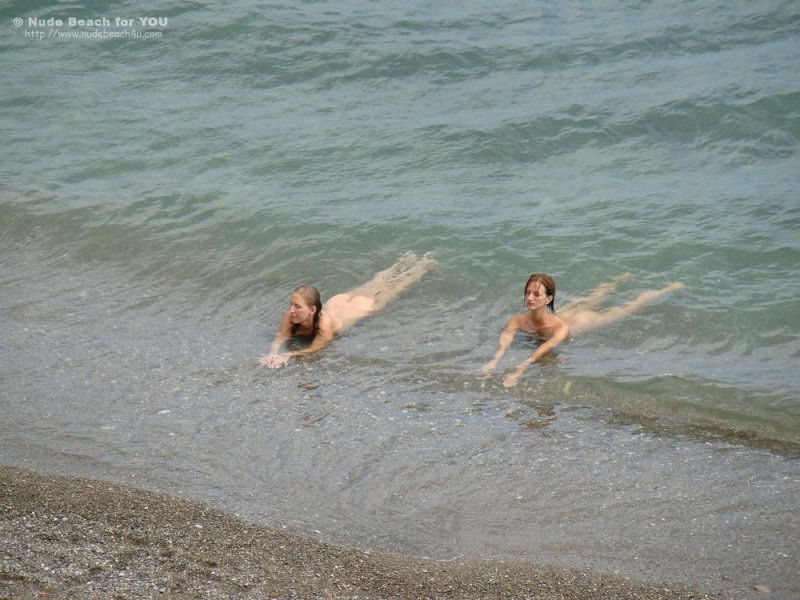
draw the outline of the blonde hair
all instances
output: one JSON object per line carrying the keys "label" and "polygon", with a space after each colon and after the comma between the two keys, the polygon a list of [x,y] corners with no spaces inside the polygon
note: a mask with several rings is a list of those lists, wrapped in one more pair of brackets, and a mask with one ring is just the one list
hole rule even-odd
{"label": "blonde hair", "polygon": [[[321,296],[319,291],[315,286],[301,285],[294,289],[293,293],[301,296],[308,306],[312,306],[316,308],[316,310],[313,316],[312,331],[312,338],[317,335],[319,319],[322,308]],[[291,333],[294,335],[300,324],[293,325]]]}

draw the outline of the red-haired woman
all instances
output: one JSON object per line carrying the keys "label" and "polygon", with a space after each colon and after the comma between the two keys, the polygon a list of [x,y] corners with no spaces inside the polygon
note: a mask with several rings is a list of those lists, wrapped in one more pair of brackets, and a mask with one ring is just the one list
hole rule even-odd
{"label": "red-haired woman", "polygon": [[595,310],[604,297],[622,281],[630,278],[630,274],[625,274],[608,283],[599,286],[587,296],[573,300],[563,307],[557,316],[555,312],[556,283],[551,276],[535,272],[530,276],[524,287],[524,296],[528,311],[511,317],[500,336],[498,347],[492,359],[480,369],[487,374],[495,368],[516,334],[520,330],[540,337],[544,340],[534,352],[502,380],[504,387],[514,387],[527,366],[539,360],[550,351],[569,338],[571,334],[581,334],[614,323],[629,315],[639,311],[643,305],[670,291],[683,288],[684,284],[677,282],[662,289],[644,292],[635,299],[622,305],[600,311]]}

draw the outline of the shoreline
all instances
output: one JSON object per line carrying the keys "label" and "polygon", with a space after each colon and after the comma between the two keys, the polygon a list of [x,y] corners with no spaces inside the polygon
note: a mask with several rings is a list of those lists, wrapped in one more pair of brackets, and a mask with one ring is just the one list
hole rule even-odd
{"label": "shoreline", "polygon": [[0,599],[45,597],[50,598],[328,598],[333,599],[508,598],[554,600],[712,600],[722,600],[724,596],[656,582],[639,582],[607,574],[504,561],[462,560],[448,562],[341,547],[276,531],[265,526],[252,524],[201,503],[96,480],[71,477],[41,475],[25,469],[0,465],[0,537],[5,541],[0,557]]}

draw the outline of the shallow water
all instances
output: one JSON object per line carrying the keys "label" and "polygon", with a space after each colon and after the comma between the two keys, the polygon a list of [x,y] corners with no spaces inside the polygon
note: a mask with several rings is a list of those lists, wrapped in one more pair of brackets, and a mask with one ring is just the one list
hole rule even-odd
{"label": "shallow water", "polygon": [[[755,584],[771,585],[777,598],[796,594],[800,412],[798,279],[798,52],[800,12],[791,2],[615,4],[594,8],[512,2],[501,7],[244,2],[227,3],[94,4],[75,8],[54,2],[0,10],[7,24],[17,17],[167,17],[161,38],[104,40],[26,39],[29,25],[0,27],[0,51],[4,66],[0,201],[0,330],[3,340],[0,460],[11,464],[112,479],[199,498],[255,519],[333,541],[448,559],[459,555],[519,558],[695,583],[747,597]],[[558,304],[628,271],[633,275],[610,299],[615,304],[678,280],[688,285],[615,327],[569,342],[551,363],[531,368],[514,391],[476,377],[508,316],[522,309],[521,287],[532,270],[550,272],[559,281]],[[441,265],[383,312],[356,326],[323,354],[274,372],[257,367],[295,284],[314,283],[327,295],[353,288],[409,250],[435,253]],[[531,352],[531,343],[519,339],[501,364],[501,373]]]}

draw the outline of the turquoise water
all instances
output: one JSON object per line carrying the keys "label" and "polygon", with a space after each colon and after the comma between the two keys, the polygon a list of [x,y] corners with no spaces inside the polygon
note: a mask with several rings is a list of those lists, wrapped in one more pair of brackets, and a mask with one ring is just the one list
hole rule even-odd
{"label": "turquoise water", "polygon": [[[800,96],[800,10],[794,2],[466,3],[236,2],[20,3],[0,10],[2,178],[0,185],[0,330],[4,338],[1,460],[7,463],[113,479],[197,497],[256,519],[341,543],[447,558],[459,555],[512,557],[705,583],[743,594],[762,579],[784,591],[799,587],[795,574],[800,440],[800,312],[798,308]],[[551,272],[559,284],[557,305],[625,272],[633,274],[610,299],[613,305],[679,280],[688,285],[613,328],[571,341],[551,364],[532,367],[514,391],[474,376],[493,351],[504,320],[522,308],[521,286],[532,271]],[[311,282],[327,296],[356,286],[409,250],[434,252],[441,266],[383,312],[357,326],[323,354],[274,372],[253,363],[265,351],[294,285]],[[96,28],[29,25],[28,18],[71,18],[162,18],[147,31],[150,37],[83,39],[58,37]],[[520,340],[501,363],[501,374],[532,351]]]}

